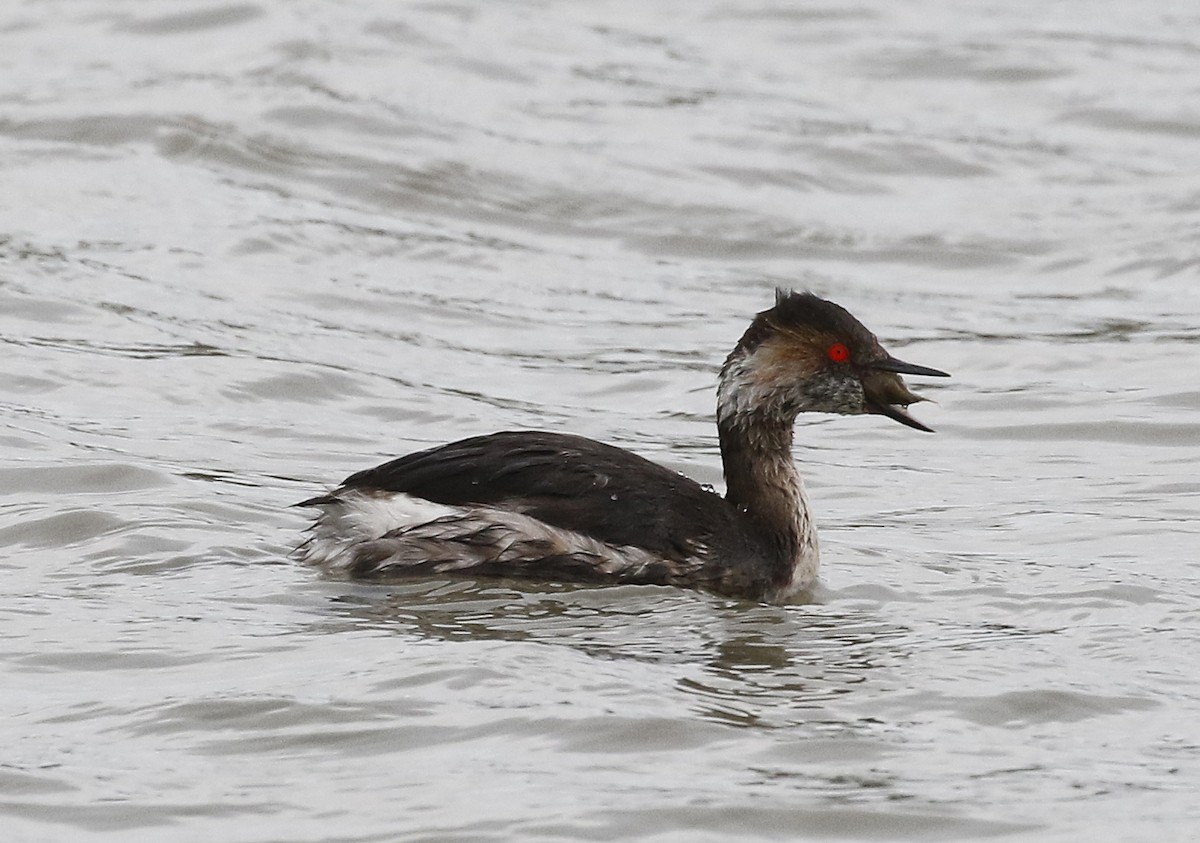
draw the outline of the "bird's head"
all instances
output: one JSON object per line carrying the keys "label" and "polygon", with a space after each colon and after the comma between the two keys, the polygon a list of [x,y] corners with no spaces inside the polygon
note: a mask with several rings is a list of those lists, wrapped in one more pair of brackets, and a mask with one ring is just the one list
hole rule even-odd
{"label": "bird's head", "polygon": [[764,416],[791,423],[799,412],[823,412],[843,414],[880,414],[920,431],[933,432],[907,412],[907,406],[925,399],[909,390],[901,375],[948,377],[946,372],[897,360],[882,347],[875,335],[844,308],[808,292],[800,293],[779,289],[774,307],[757,315],[723,366],[718,394],[718,421],[725,424]]}

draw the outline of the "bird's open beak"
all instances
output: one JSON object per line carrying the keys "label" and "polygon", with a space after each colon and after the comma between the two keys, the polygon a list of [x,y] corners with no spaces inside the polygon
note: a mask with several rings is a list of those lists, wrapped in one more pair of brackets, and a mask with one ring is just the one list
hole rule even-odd
{"label": "bird's open beak", "polygon": [[928,400],[910,391],[899,374],[906,374],[937,377],[949,377],[947,373],[927,367],[907,363],[890,357],[871,364],[871,369],[862,379],[865,400],[869,411],[883,415],[908,426],[926,432],[934,431],[907,413],[906,409],[910,404]]}

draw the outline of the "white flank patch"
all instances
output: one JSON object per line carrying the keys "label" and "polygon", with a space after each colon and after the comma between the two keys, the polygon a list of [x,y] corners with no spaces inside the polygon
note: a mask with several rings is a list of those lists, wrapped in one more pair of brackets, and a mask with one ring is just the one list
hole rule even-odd
{"label": "white flank patch", "polygon": [[304,561],[314,564],[335,565],[348,548],[360,542],[378,539],[393,531],[428,523],[440,518],[460,515],[465,511],[461,508],[440,504],[403,493],[376,492],[368,493],[357,490],[348,490],[334,494],[337,501],[322,505],[322,512],[311,529],[311,536],[300,549]]}
{"label": "white flank patch", "polygon": [[365,540],[378,538],[394,530],[426,523],[445,516],[462,514],[462,508],[440,504],[403,493],[365,493],[357,491],[350,491],[339,496],[342,506],[341,519],[349,537]]}
{"label": "white flank patch", "polygon": [[[298,549],[303,561],[335,570],[357,566],[356,551],[368,543],[374,551],[392,551],[372,560],[371,568],[357,573],[377,573],[393,568],[400,572],[407,566],[433,563],[430,570],[449,571],[469,569],[482,564],[511,565],[514,573],[544,557],[577,555],[588,559],[597,571],[611,575],[635,573],[661,561],[657,556],[641,548],[610,545],[575,531],[558,528],[524,514],[487,507],[460,507],[438,504],[405,494],[374,491],[347,490],[335,493],[335,500],[323,505],[306,542]],[[477,542],[480,532],[491,532],[491,542]]]}

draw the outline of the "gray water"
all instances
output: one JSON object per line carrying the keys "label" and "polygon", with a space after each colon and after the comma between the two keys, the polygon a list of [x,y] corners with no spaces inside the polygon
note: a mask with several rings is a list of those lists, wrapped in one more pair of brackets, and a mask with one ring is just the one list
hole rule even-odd
{"label": "gray water", "polygon": [[[1195,840],[1200,829],[1200,16],[1195,4],[1098,2],[564,3],[211,3],[36,0],[0,10],[0,578],[0,822],[5,840],[338,841]],[[721,483],[712,414],[715,369],[776,284],[812,289],[849,307],[901,358],[953,372],[951,381],[913,384],[938,403],[916,406],[932,437],[879,418],[802,418],[796,450],[822,531],[823,582],[808,601],[756,606],[683,590],[442,579],[370,587],[325,579],[288,557],[306,522],[290,505],[385,457],[499,428],[570,430],[624,446],[709,483]]]}

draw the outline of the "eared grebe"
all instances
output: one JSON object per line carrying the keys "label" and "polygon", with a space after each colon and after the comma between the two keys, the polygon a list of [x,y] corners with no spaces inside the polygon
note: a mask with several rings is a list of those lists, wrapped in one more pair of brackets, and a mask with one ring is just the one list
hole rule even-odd
{"label": "eared grebe", "polygon": [[719,378],[716,419],[727,490],[724,498],[681,475],[630,452],[578,436],[547,432],[503,432],[475,437],[404,456],[348,477],[338,489],[297,505],[322,509],[299,551],[305,560],[355,577],[378,578],[451,572],[578,582],[664,584],[700,588],[736,597],[777,602],[814,582],[818,567],[818,544],[804,489],[792,459],[793,426],[798,413],[881,414],[916,429],[932,432],[904,410],[922,398],[909,391],[899,373],[945,377],[944,372],[899,361],[883,349],[876,337],[844,308],[811,294],[778,290],[774,307],[757,315],[723,365]]}

